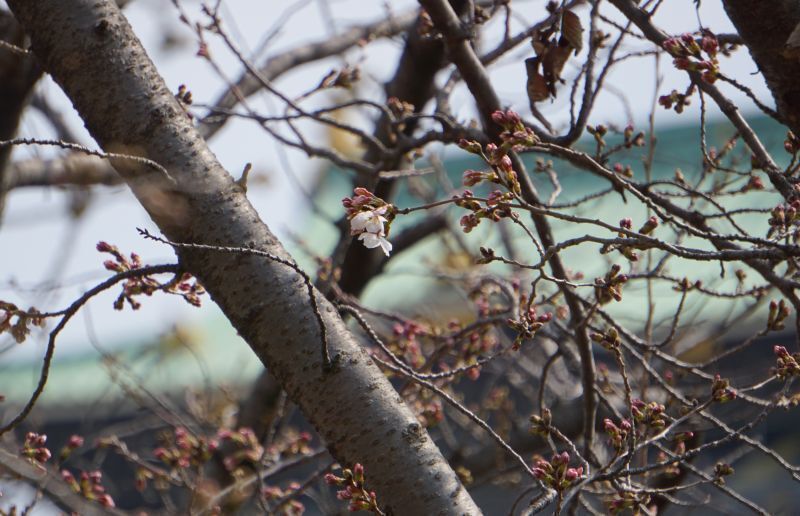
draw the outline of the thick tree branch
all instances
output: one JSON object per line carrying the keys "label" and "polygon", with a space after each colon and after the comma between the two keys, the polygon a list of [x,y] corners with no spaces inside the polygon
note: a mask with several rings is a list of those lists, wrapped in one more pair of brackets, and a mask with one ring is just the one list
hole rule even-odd
{"label": "thick tree branch", "polygon": [[755,0],[724,0],[723,4],[728,15],[736,28],[765,79],[771,91],[779,113],[785,122],[796,134],[800,134],[800,59],[797,53],[792,53],[790,47],[787,43],[791,34],[800,23],[800,0],[781,0],[766,2]]}
{"label": "thick tree branch", "polygon": [[[292,268],[256,256],[222,253],[192,248],[178,251],[184,268],[196,275],[258,357],[267,365],[325,440],[334,457],[344,464],[362,463],[381,504],[390,510],[416,514],[475,514],[480,512],[425,431],[325,298],[316,292],[331,351],[338,365],[333,372],[323,371],[318,331],[303,280]],[[136,181],[144,167],[129,160],[113,159],[114,166],[165,235],[171,240],[221,246],[246,246],[291,259],[260,218],[232,177],[222,168],[156,70],[120,10],[108,0],[10,0],[9,5],[31,39],[35,55],[71,99],[92,135],[106,151],[139,155],[162,165],[171,177],[143,182]]]}
{"label": "thick tree branch", "polygon": [[99,157],[77,153],[49,160],[33,159],[18,161],[11,164],[6,168],[7,182],[7,189],[31,187],[65,186],[116,185],[122,183],[122,179],[116,171],[107,160]]}

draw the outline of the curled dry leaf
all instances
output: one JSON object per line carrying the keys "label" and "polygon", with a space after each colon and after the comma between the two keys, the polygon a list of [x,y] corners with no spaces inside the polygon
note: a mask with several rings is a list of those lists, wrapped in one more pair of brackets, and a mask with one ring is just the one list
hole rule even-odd
{"label": "curled dry leaf", "polygon": [[556,82],[561,80],[561,72],[571,53],[572,47],[568,45],[562,45],[560,41],[558,45],[551,46],[542,58],[542,70],[546,83],[551,94],[554,98],[556,95]]}
{"label": "curled dry leaf", "polygon": [[562,19],[562,37],[568,42],[571,47],[575,49],[575,55],[577,55],[581,50],[583,46],[583,34],[584,30],[581,24],[579,17],[571,11],[567,10],[563,12]]}
{"label": "curled dry leaf", "polygon": [[531,44],[536,54],[534,58],[526,59],[527,83],[527,90],[530,102],[535,103],[556,96],[556,83],[561,81],[561,73],[573,49],[578,54],[583,46],[583,29],[579,17],[571,11],[564,11],[562,15],[560,37],[556,38],[556,24],[543,31],[537,31],[532,35]]}
{"label": "curled dry leaf", "polygon": [[533,57],[525,60],[527,76],[527,91],[529,99],[532,103],[538,102],[546,99],[550,96],[550,91],[548,87],[547,82],[543,76],[539,72],[539,58]]}

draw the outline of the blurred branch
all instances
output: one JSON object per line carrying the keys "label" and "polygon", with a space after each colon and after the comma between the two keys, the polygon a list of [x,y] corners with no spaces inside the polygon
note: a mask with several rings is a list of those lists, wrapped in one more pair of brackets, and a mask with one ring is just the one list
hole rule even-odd
{"label": "blurred branch", "polygon": [[[274,80],[281,75],[302,65],[344,53],[348,49],[361,43],[384,37],[391,37],[408,29],[415,21],[417,17],[416,10],[401,15],[362,26],[351,28],[336,36],[296,48],[269,58],[259,69],[259,74],[268,81]],[[215,109],[232,109],[242,100],[262,90],[262,82],[246,71],[233,87],[220,96],[213,104]],[[229,117],[211,113],[201,120],[200,133],[207,140],[213,137],[227,122]]]}
{"label": "blurred branch", "polygon": [[109,514],[121,515],[126,513],[116,509],[104,507],[95,502],[93,503],[73,492],[67,484],[61,479],[59,474],[43,467],[37,467],[26,460],[4,449],[0,449],[0,469],[5,470],[10,476],[41,490],[46,496],[47,500],[51,501],[63,510],[69,513],[90,516]]}
{"label": "blurred branch", "polygon": [[[0,47],[0,140],[7,140],[13,138],[16,133],[19,121],[33,87],[40,77],[42,72],[33,54],[12,51],[11,48],[25,46],[26,39],[22,28],[17,23],[12,14],[4,10],[0,10],[0,41],[4,41],[14,46],[10,48]],[[9,179],[6,170],[13,149],[10,147],[0,148],[0,221],[1,221]]]}
{"label": "blurred branch", "polygon": [[63,157],[46,160],[38,159],[32,159],[14,162],[6,168],[7,189],[34,187],[67,186],[116,185],[123,183],[122,179],[111,165],[108,160],[100,157],[75,153]]}

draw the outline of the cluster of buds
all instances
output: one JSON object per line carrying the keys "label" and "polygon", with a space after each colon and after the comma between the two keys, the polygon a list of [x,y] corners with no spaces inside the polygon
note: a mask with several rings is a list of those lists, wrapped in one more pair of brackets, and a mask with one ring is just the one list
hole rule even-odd
{"label": "cluster of buds", "polygon": [[767,325],[767,331],[778,331],[783,330],[785,326],[784,322],[790,314],[790,310],[784,299],[782,299],[778,302],[772,300],[769,305],[769,309]]}
{"label": "cluster of buds", "polygon": [[756,175],[751,175],[747,183],[742,187],[741,192],[747,192],[755,190],[756,191],[764,190],[765,186],[762,179]]}
{"label": "cluster of buds", "polygon": [[174,97],[183,105],[188,106],[192,104],[193,102],[192,94],[185,84],[180,84],[177,92]]}
{"label": "cluster of buds", "polygon": [[[412,399],[411,404],[412,409],[420,424],[427,428],[431,428],[436,426],[444,420],[444,413],[441,398],[435,397],[428,391],[420,389],[413,393],[413,396],[405,399]],[[445,371],[446,367],[441,369]]]}
{"label": "cluster of buds", "polygon": [[622,419],[619,425],[615,424],[610,418],[605,418],[603,422],[604,430],[609,437],[611,446],[619,453],[624,449],[632,430],[631,422],[627,419]]}
{"label": "cluster of buds", "polygon": [[204,289],[190,273],[185,272],[179,277],[177,275],[174,279],[164,286],[163,291],[179,295],[187,302],[192,305],[197,307],[201,306],[201,300],[200,296],[206,293]]}
{"label": "cluster of buds", "polygon": [[[261,491],[262,495],[266,501],[282,503],[277,509],[275,513],[284,516],[300,516],[305,513],[305,506],[298,500],[292,498],[292,494],[296,492],[302,486],[296,482],[291,482],[285,489],[275,486],[264,486]],[[281,502],[288,499],[286,503]]]}
{"label": "cluster of buds", "polygon": [[667,95],[663,95],[658,98],[658,104],[662,106],[667,110],[672,109],[678,114],[682,113],[686,106],[691,105],[691,97],[695,91],[695,86],[691,85],[683,94],[674,89]]}
{"label": "cluster of buds", "polygon": [[637,147],[643,147],[645,144],[644,132],[640,131],[635,134],[633,125],[629,124],[623,129],[624,145],[626,148]]}
{"label": "cluster of buds", "polygon": [[492,120],[503,129],[499,136],[503,144],[503,146],[516,151],[531,147],[540,141],[531,128],[525,126],[520,117],[516,112],[509,110],[505,112],[498,110],[491,115]]}
{"label": "cluster of buds", "polygon": [[115,260],[106,260],[103,264],[106,269],[113,272],[119,273],[141,268],[142,266],[141,258],[135,253],[130,253],[130,260],[122,254],[117,247],[104,241],[99,241],[95,247],[98,252],[110,254]]}
{"label": "cluster of buds", "polygon": [[603,137],[607,134],[608,130],[607,126],[601,124],[596,126],[586,125],[586,131],[593,136],[599,149],[606,146],[606,143]]}
{"label": "cluster of buds", "polygon": [[14,304],[3,301],[0,301],[0,335],[4,332],[8,331],[17,343],[22,343],[30,333],[32,326],[44,327],[44,317],[40,316],[40,312],[32,307],[27,311],[22,311]]}
{"label": "cluster of buds", "polygon": [[550,461],[542,459],[537,461],[533,470],[533,475],[547,486],[561,493],[580,480],[583,476],[583,466],[574,468],[568,467],[570,459],[570,455],[565,451],[561,453],[554,455]]}
{"label": "cluster of buds", "polygon": [[701,288],[703,284],[702,280],[695,280],[693,283],[689,278],[683,277],[677,284],[673,286],[673,290],[677,292],[686,292]]}
{"label": "cluster of buds", "polygon": [[735,470],[732,466],[726,463],[716,463],[714,470],[714,482],[719,485],[724,485],[725,481],[724,477],[728,476],[733,474]]}
{"label": "cluster of buds", "polygon": [[[601,254],[605,254],[614,250],[617,250],[630,261],[638,261],[639,256],[636,250],[645,250],[649,247],[647,244],[627,245],[605,244],[601,249]],[[638,232],[643,235],[650,235],[659,224],[658,220],[655,216],[651,216],[639,229]],[[632,231],[632,219],[626,217],[620,220],[619,225],[622,230]],[[628,235],[622,231],[617,234],[621,238],[626,238]]]}
{"label": "cluster of buds", "polygon": [[337,499],[349,501],[349,510],[353,512],[360,511],[368,511],[377,514],[383,514],[378,505],[375,493],[374,491],[368,491],[365,486],[365,482],[364,467],[357,462],[352,469],[346,468],[342,470],[342,476],[340,477],[330,473],[325,475],[325,482],[329,485],[343,488],[337,492]]}
{"label": "cluster of buds", "polygon": [[481,220],[486,219],[496,222],[504,218],[511,217],[512,213],[511,208],[507,205],[513,198],[513,194],[496,190],[490,193],[486,201],[486,205],[484,208],[474,197],[473,191],[466,190],[459,196],[453,196],[454,204],[460,207],[468,209],[472,212],[461,217],[460,222],[462,229],[465,233],[469,233],[480,224]]}
{"label": "cluster of buds", "polygon": [[669,460],[669,456],[663,451],[659,451],[656,457],[658,462],[662,463],[666,463],[661,470],[663,475],[670,478],[674,478],[681,474],[681,470],[679,464],[675,462]]}
{"label": "cluster of buds", "polygon": [[717,57],[719,46],[717,38],[709,30],[704,30],[700,43],[696,41],[693,35],[687,33],[677,37],[670,38],[664,41],[662,46],[674,59],[673,63],[676,69],[700,72],[703,80],[712,85],[718,77],[719,71],[719,63]]}
{"label": "cluster of buds", "polygon": [[531,434],[543,437],[549,436],[552,425],[552,415],[550,409],[544,407],[541,411],[541,415],[531,415],[529,419],[532,425],[530,431]]}
{"label": "cluster of buds", "polygon": [[[156,291],[160,291],[181,296],[186,301],[194,306],[201,306],[200,296],[206,292],[201,285],[188,273],[184,273],[180,276],[176,275],[170,282],[163,284],[148,276],[129,277],[123,285],[123,289],[113,305],[116,310],[122,310],[126,301],[135,311],[142,306],[134,297],[141,295],[150,296]],[[131,253],[129,258],[123,255],[117,247],[101,240],[96,246],[98,252],[110,254],[114,259],[105,261],[103,265],[107,270],[118,273],[139,269],[143,266],[140,256],[136,253]]]}
{"label": "cluster of buds", "polygon": [[800,140],[791,130],[787,131],[787,136],[784,142],[784,148],[787,153],[794,155],[800,151]]}
{"label": "cluster of buds", "polygon": [[396,323],[392,330],[394,338],[390,341],[389,346],[393,352],[403,357],[406,362],[413,367],[419,367],[423,365],[425,361],[420,341],[418,337],[424,337],[429,335],[429,331],[420,324],[414,321],[405,321],[402,323]]}
{"label": "cluster of buds", "polygon": [[612,169],[616,174],[621,175],[628,178],[632,178],[634,174],[631,165],[624,165],[620,163],[615,163]]}
{"label": "cluster of buds", "polygon": [[59,462],[63,462],[68,459],[77,448],[83,446],[84,442],[84,438],[78,435],[72,435],[67,442],[62,448],[59,454]]}
{"label": "cluster of buds", "polygon": [[386,256],[389,256],[393,246],[387,239],[392,221],[396,214],[396,208],[362,187],[354,188],[354,195],[343,199],[342,203],[351,226],[351,235],[357,236],[368,249],[380,247]]}
{"label": "cluster of buds", "polygon": [[772,209],[771,214],[771,218],[767,221],[770,227],[767,234],[767,239],[776,234],[780,237],[789,236],[791,235],[796,243],[800,238],[800,231],[797,230],[800,225],[800,217],[797,212],[800,212],[800,198],[795,198],[787,204],[781,204]]}
{"label": "cluster of buds", "polygon": [[593,332],[590,336],[591,340],[598,343],[605,349],[611,351],[618,349],[621,344],[621,340],[618,331],[613,327],[608,327],[606,331],[602,333],[598,332]]}
{"label": "cluster of buds", "polygon": [[206,463],[212,456],[213,452],[218,448],[218,444],[216,440],[192,435],[184,427],[176,427],[173,432],[173,439],[166,438],[165,441],[171,441],[160,447],[153,450],[155,458],[171,468],[176,469],[184,469],[194,466],[196,467]]}
{"label": "cluster of buds", "polygon": [[509,146],[503,144],[499,147],[492,142],[483,147],[478,141],[470,141],[462,139],[458,142],[459,147],[482,158],[491,167],[491,172],[482,173],[470,170],[466,171],[463,178],[465,186],[473,186],[483,181],[487,181],[502,185],[509,191],[517,195],[521,195],[521,187],[516,173],[513,168],[513,164],[508,154]]}
{"label": "cluster of buds", "polygon": [[520,304],[518,318],[508,318],[506,322],[510,328],[518,333],[512,345],[512,349],[519,350],[523,341],[533,339],[537,331],[543,327],[544,325],[552,320],[553,316],[552,312],[546,312],[541,315],[537,314],[536,307],[531,304],[529,308],[526,304]]}
{"label": "cluster of buds", "polygon": [[664,405],[654,402],[647,403],[639,399],[632,399],[631,410],[635,423],[656,430],[661,430],[666,426],[665,413],[665,409]]}
{"label": "cluster of buds", "polygon": [[694,432],[690,431],[684,431],[678,433],[674,435],[673,440],[675,442],[674,453],[676,455],[683,455],[687,452],[686,442],[692,440],[695,436]]}
{"label": "cluster of buds", "polygon": [[308,432],[297,432],[292,430],[287,432],[285,438],[281,438],[275,443],[267,447],[265,454],[268,457],[274,457],[276,460],[282,457],[303,456],[312,452],[310,444],[312,440],[312,435]]}
{"label": "cluster of buds", "polygon": [[66,482],[73,492],[80,495],[90,501],[95,501],[101,505],[108,508],[114,508],[115,504],[113,498],[106,492],[102,482],[102,474],[99,470],[90,472],[82,471],[79,476],[79,480],[69,471],[65,469],[61,471],[62,479]]}
{"label": "cluster of buds", "polygon": [[[392,114],[396,120],[403,120],[414,113],[414,108],[413,104],[401,100],[393,96],[388,99],[386,104]],[[397,129],[401,130],[405,127],[401,122]]]}
{"label": "cluster of buds", "polygon": [[247,465],[251,466],[258,463],[264,455],[264,449],[253,430],[244,426],[238,430],[222,430],[218,432],[217,437],[221,443],[227,443],[231,444],[232,451],[227,454],[223,461],[225,467],[229,472],[233,472],[243,466]]}
{"label": "cluster of buds", "polygon": [[50,451],[46,446],[47,436],[43,434],[39,434],[34,432],[28,432],[25,437],[22,450],[21,451],[21,455],[34,465],[42,467],[52,456]]}
{"label": "cluster of buds", "polygon": [[637,508],[650,503],[650,498],[649,494],[641,492],[637,493],[629,491],[619,491],[608,503],[608,509],[610,514],[618,514],[628,510],[633,510],[634,514],[638,514]]}
{"label": "cluster of buds", "polygon": [[781,379],[794,376],[800,376],[800,353],[790,354],[785,347],[776,345],[773,349],[774,352],[777,357],[776,367],[774,369],[774,374]]}
{"label": "cluster of buds", "polygon": [[729,380],[721,378],[720,374],[716,374],[712,383],[712,396],[713,400],[718,402],[723,403],[736,399],[737,395],[735,390],[730,385]]}
{"label": "cluster of buds", "polygon": [[595,278],[595,294],[597,299],[600,304],[606,304],[613,300],[616,301],[621,301],[622,297],[622,285],[628,281],[628,276],[624,274],[620,274],[621,268],[618,264],[614,264],[604,278]]}
{"label": "cluster of buds", "polygon": [[[442,350],[448,350],[438,362],[438,367],[441,372],[450,371],[454,369],[466,368],[464,372],[469,379],[476,380],[480,377],[480,366],[476,365],[480,359],[495,350],[499,344],[498,338],[493,331],[493,325],[478,325],[470,329],[465,328],[464,324],[457,319],[453,319],[447,323],[446,333],[437,327],[432,330],[431,335],[435,335],[437,339],[443,342]],[[493,301],[493,293],[496,286],[488,282],[478,284],[468,295],[475,305],[478,318],[484,318],[506,312],[506,307]],[[407,358],[407,363],[414,365]],[[424,365],[424,358],[420,365]]]}

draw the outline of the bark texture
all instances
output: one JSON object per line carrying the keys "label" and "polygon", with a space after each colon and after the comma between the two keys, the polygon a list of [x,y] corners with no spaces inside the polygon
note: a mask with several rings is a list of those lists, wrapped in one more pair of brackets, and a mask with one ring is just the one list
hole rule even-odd
{"label": "bark texture", "polygon": [[[377,492],[379,503],[396,514],[475,514],[480,512],[430,438],[339,317],[333,306],[315,291],[329,338],[331,355],[340,358],[333,372],[323,372],[320,349],[321,337],[302,277],[290,268],[262,257],[197,250],[179,251],[183,266],[197,276],[262,362],[268,366],[327,443],[333,456],[345,465],[360,462],[365,466],[368,485]],[[143,156],[164,166],[169,175],[131,160],[115,159],[113,164],[163,233],[174,241],[256,248],[289,259],[288,254],[262,221],[242,191],[215,158],[154,67],[119,9],[109,0],[9,0],[10,7],[31,39],[34,51],[44,69],[50,73],[68,95],[94,138],[106,151]]]}
{"label": "bark texture", "polygon": [[800,54],[788,50],[786,43],[793,31],[800,23],[800,0],[776,0],[772,1],[752,0],[724,0],[723,4],[729,17],[733,23],[766,81],[775,101],[778,113],[782,116],[784,123],[790,127],[795,134],[800,134]]}

